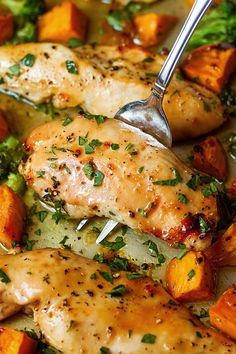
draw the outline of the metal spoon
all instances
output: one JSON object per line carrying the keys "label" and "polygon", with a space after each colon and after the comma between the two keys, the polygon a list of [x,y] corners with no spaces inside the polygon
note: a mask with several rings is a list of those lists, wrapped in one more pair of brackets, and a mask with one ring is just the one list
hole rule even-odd
{"label": "metal spoon", "polygon": [[[210,5],[213,0],[196,0],[173,46],[158,75],[151,91],[151,95],[146,100],[142,100],[129,103],[124,106],[116,113],[115,118],[123,121],[131,125],[139,128],[143,131],[157,138],[160,142],[169,147],[172,145],[172,137],[169,125],[162,106],[164,95],[175,69],[184,50],[197,25]],[[105,226],[95,242],[98,244],[117,226],[118,222],[110,220]]]}

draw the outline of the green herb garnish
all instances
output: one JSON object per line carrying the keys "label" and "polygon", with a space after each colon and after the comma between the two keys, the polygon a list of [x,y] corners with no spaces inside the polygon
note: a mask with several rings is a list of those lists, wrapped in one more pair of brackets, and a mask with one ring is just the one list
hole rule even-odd
{"label": "green herb garnish", "polygon": [[172,169],[172,170],[175,177],[174,179],[163,180],[159,181],[151,182],[155,185],[162,185],[175,186],[179,183],[182,182],[182,178],[179,173],[177,169],[175,168]]}
{"label": "green herb garnish", "polygon": [[66,62],[66,65],[67,71],[72,74],[78,74],[78,68],[74,61],[70,60],[66,60],[65,64]]}
{"label": "green herb garnish", "polygon": [[68,116],[63,122],[63,124],[62,124],[64,127],[71,123],[73,119],[72,118]]}
{"label": "green herb garnish", "polygon": [[32,54],[28,54],[19,61],[24,65],[28,67],[32,67],[34,64],[35,60],[35,56]]}
{"label": "green herb garnish", "polygon": [[142,337],[142,338],[141,342],[143,343],[150,344],[154,344],[156,341],[156,335],[155,335],[148,333],[146,334]]}
{"label": "green herb garnish", "polygon": [[0,278],[1,282],[6,284],[11,282],[10,278],[9,278],[5,272],[1,269],[0,270]]}
{"label": "green herb garnish", "polygon": [[121,297],[129,291],[124,285],[121,284],[115,287],[109,292],[105,293],[111,296],[112,297]]}

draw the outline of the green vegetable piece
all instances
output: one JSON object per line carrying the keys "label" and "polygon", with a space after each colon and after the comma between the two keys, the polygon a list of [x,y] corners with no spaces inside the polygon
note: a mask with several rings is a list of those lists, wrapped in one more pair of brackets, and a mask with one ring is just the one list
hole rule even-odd
{"label": "green vegetable piece", "polygon": [[120,146],[118,145],[120,144],[112,143],[111,145],[111,149],[114,150],[118,150]]}
{"label": "green vegetable piece", "polygon": [[85,154],[90,154],[94,153],[94,149],[93,146],[89,145],[91,144],[86,144],[85,147]]}
{"label": "green vegetable piece", "polygon": [[181,203],[186,204],[189,202],[188,198],[183,194],[180,193],[178,196],[178,199]]}
{"label": "green vegetable piece", "polygon": [[8,68],[11,74],[9,75],[15,76],[19,76],[20,74],[20,66],[17,62],[17,64],[15,64],[11,66]]}
{"label": "green vegetable piece", "polygon": [[18,173],[9,173],[9,174],[5,183],[9,187],[15,192],[22,195],[25,193],[26,189],[26,184],[24,179],[23,176]]}
{"label": "green vegetable piece", "polygon": [[103,182],[105,176],[104,175],[101,171],[97,170],[95,170],[94,175],[94,183],[93,185],[97,187],[97,186],[101,186]]}
{"label": "green vegetable piece", "polygon": [[100,354],[111,354],[111,352],[109,348],[102,346],[100,349]]}
{"label": "green vegetable piece", "polygon": [[28,67],[32,67],[34,64],[35,60],[35,56],[32,54],[27,54],[25,57],[20,60],[20,62],[24,65]]}
{"label": "green vegetable piece", "polygon": [[11,282],[10,278],[9,278],[5,272],[1,269],[0,270],[0,278],[1,282],[7,284]]}
{"label": "green vegetable piece", "polygon": [[99,271],[99,274],[108,282],[112,283],[113,279],[112,273],[108,272]]}
{"label": "green vegetable piece", "polygon": [[200,216],[199,217],[199,221],[200,229],[201,233],[205,233],[207,232],[209,227],[208,226],[207,222]]}
{"label": "green vegetable piece", "polygon": [[110,292],[106,292],[106,294],[110,295],[112,297],[121,297],[129,291],[124,285],[121,284],[113,288]]}
{"label": "green vegetable piece", "polygon": [[72,122],[74,120],[72,118],[68,116],[64,121],[62,125],[65,127],[66,126]]}
{"label": "green vegetable piece", "polygon": [[143,274],[137,273],[128,273],[127,276],[128,279],[130,280],[143,278],[145,276]]}
{"label": "green vegetable piece", "polygon": [[142,337],[142,338],[141,342],[143,343],[150,344],[154,344],[156,341],[156,335],[155,335],[148,333],[146,334]]}
{"label": "green vegetable piece", "polygon": [[66,60],[65,64],[66,62],[66,65],[67,71],[72,74],[76,74],[77,76],[78,72],[78,68],[74,61],[70,60]]}
{"label": "green vegetable piece", "polygon": [[196,191],[199,183],[199,177],[200,179],[199,175],[193,175],[187,183],[186,183],[189,188],[195,191]]}
{"label": "green vegetable piece", "polygon": [[188,280],[190,280],[194,277],[196,273],[194,269],[192,269],[192,271],[191,269],[187,275],[188,276]]}
{"label": "green vegetable piece", "polygon": [[123,237],[119,236],[118,235],[115,239],[115,241],[111,242],[107,240],[104,240],[102,243],[102,245],[108,248],[113,251],[117,251],[125,246],[127,244],[124,241]]}
{"label": "green vegetable piece", "polygon": [[172,170],[175,177],[174,179],[163,180],[159,181],[151,182],[155,185],[162,185],[175,186],[179,183],[182,182],[182,178],[179,173],[177,169],[175,168],[172,169]]}

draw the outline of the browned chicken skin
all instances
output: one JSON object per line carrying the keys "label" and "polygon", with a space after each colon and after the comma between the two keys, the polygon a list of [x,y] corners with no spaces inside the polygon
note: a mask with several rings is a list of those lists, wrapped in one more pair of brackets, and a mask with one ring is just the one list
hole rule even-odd
{"label": "browned chicken skin", "polygon": [[[68,214],[73,218],[91,217],[95,215],[109,217],[136,229],[156,235],[172,244],[176,241],[183,242],[189,247],[200,249],[206,248],[211,243],[211,235],[219,220],[216,197],[212,196],[206,197],[202,194],[200,184],[195,191],[187,185],[194,172],[180,161],[172,152],[147,134],[114,119],[106,119],[104,123],[98,125],[95,119],[87,119],[82,116],[66,121],[53,121],[34,130],[27,140],[26,145],[32,152],[27,162],[23,163],[20,170],[27,182],[45,201],[54,202],[60,200]],[[202,230],[200,223],[207,223],[207,230]],[[160,180],[162,184],[168,183],[173,185],[159,185]],[[187,198],[183,203],[180,196]]]}
{"label": "browned chicken skin", "polygon": [[[112,274],[109,267],[79,256],[69,251],[52,249],[41,249],[15,255],[0,256],[0,269],[5,272],[10,282],[6,284],[0,282],[0,298],[1,302],[0,319],[4,319],[13,313],[25,308],[32,308],[35,322],[39,325],[48,342],[66,354],[99,354],[101,347],[107,347],[112,354],[142,354],[146,353],[165,354],[236,354],[236,344],[212,330],[205,327],[189,313],[187,309],[175,302],[164,289],[148,277],[136,279],[127,279],[134,273],[118,272]],[[116,292],[117,296],[111,297],[111,291]]]}

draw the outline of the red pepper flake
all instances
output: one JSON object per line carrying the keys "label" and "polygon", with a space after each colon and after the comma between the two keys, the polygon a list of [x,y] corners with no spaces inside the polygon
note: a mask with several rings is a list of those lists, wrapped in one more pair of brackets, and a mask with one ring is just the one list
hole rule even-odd
{"label": "red pepper flake", "polygon": [[147,293],[149,296],[153,297],[157,294],[158,290],[158,286],[155,284],[147,284],[144,289]]}

